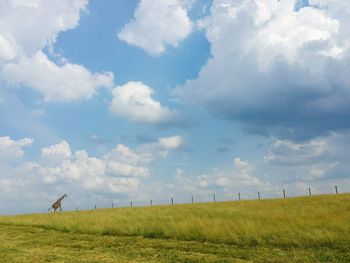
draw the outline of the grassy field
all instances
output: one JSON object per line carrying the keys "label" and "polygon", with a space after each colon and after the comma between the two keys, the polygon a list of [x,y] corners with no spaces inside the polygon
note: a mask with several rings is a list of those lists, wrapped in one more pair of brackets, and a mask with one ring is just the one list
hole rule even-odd
{"label": "grassy field", "polygon": [[68,212],[52,214],[40,214],[0,217],[0,262],[350,262],[350,194],[344,194],[271,200],[264,200],[183,205],[104,209],[93,211]]}

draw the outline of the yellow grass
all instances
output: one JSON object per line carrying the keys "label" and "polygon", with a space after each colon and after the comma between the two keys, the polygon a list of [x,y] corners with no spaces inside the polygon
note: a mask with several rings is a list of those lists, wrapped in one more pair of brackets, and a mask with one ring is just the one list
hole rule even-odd
{"label": "yellow grass", "polygon": [[[121,208],[86,211],[28,215],[0,217],[0,225],[9,227],[38,228],[48,231],[52,230],[71,235],[92,235],[98,237],[138,237],[157,240],[177,240],[182,242],[190,241],[219,246],[252,249],[250,248],[288,250],[301,250],[320,255],[317,261],[309,261],[307,262],[327,261],[328,256],[337,253],[339,261],[350,259],[350,194],[330,195],[272,200],[242,201],[185,205]],[[322,252],[328,252],[326,257]]]}

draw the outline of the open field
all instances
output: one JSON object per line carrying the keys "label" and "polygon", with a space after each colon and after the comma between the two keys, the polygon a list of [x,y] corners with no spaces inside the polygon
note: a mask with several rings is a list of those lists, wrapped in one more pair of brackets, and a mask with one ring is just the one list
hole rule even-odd
{"label": "open field", "polygon": [[122,208],[87,211],[0,217],[0,262],[174,262],[334,262],[350,262],[350,194],[269,200],[264,200],[185,205]]}

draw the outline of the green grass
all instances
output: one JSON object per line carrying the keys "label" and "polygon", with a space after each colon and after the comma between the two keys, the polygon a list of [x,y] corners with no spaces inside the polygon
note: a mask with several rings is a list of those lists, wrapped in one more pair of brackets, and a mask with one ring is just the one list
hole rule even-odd
{"label": "green grass", "polygon": [[52,214],[40,214],[0,217],[0,258],[0,262],[167,262],[320,262],[350,262],[350,194],[330,195],[272,200],[264,200],[183,205],[104,209],[93,211],[68,212]]}

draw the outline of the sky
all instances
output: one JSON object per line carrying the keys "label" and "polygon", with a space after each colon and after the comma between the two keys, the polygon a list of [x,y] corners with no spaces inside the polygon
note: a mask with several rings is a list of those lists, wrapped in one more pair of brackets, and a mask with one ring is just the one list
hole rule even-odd
{"label": "sky", "polygon": [[259,190],[262,199],[280,197],[284,188],[288,196],[307,195],[309,186],[313,194],[334,193],[335,184],[341,193],[350,191],[350,1],[338,0],[57,0],[0,0],[0,214],[11,214],[45,212],[56,199],[67,192],[68,198],[62,203],[65,210],[90,209],[94,207],[127,206],[132,200],[134,205],[165,204],[173,197],[176,204],[194,201],[211,201],[214,193],[217,200],[236,200],[239,191],[242,199],[255,199]]}

